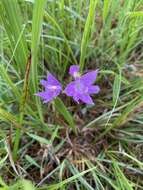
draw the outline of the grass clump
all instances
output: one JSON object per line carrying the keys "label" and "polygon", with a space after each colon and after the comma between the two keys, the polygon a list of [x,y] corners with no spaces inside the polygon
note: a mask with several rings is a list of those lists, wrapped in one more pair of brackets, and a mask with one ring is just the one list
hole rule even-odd
{"label": "grass clump", "polygon": [[[143,0],[103,0],[87,0],[83,1],[75,0],[57,0],[53,1],[47,0],[0,0],[0,7],[0,125],[0,189],[48,190],[59,189],[66,190],[70,189],[107,190],[113,189],[118,190],[138,190],[143,189],[143,127],[143,64],[142,60],[143,56],[142,50],[143,18]],[[74,64],[80,65],[80,70],[85,71],[99,69],[99,73],[97,78],[97,82],[101,89],[100,93],[93,97],[95,104],[91,106],[83,104],[77,104],[69,98],[63,93],[54,101],[47,104],[42,104],[39,98],[33,94],[40,90],[39,81],[45,77],[48,72],[54,73],[64,87],[70,80],[68,73],[69,67]]]}

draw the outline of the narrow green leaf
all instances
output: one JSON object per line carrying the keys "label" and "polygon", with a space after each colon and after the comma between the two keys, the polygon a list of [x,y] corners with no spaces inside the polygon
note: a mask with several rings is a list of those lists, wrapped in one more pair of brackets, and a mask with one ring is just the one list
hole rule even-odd
{"label": "narrow green leaf", "polygon": [[7,86],[8,84],[9,86],[13,92],[13,93],[17,99],[18,97],[19,99],[20,95],[19,90],[18,89],[10,78],[9,74],[6,72],[6,70],[3,65],[0,65],[0,74],[5,82],[6,82]]}
{"label": "narrow green leaf", "polygon": [[98,0],[90,0],[90,4],[89,11],[86,22],[84,29],[83,35],[81,43],[81,48],[80,63],[80,70],[82,71],[84,67],[86,55],[86,52],[88,44],[89,44],[92,26],[94,22],[95,12],[95,10]]}
{"label": "narrow green leaf", "polygon": [[117,127],[122,125],[126,122],[129,115],[131,113],[136,109],[139,104],[143,102],[143,97],[137,97],[139,98],[134,98],[123,112],[115,121],[112,126],[112,128]]}
{"label": "narrow green leaf", "polygon": [[116,104],[119,97],[121,82],[121,73],[120,75],[116,75],[115,78],[113,86],[113,104],[115,105]]}
{"label": "narrow green leaf", "polygon": [[77,179],[81,177],[82,176],[83,176],[87,173],[91,172],[93,170],[97,168],[95,167],[85,170],[84,171],[74,175],[74,176],[68,178],[64,180],[63,181],[53,185],[51,185],[47,188],[50,190],[55,190],[60,188],[64,186],[62,185],[68,184]]}
{"label": "narrow green leaf", "polygon": [[97,137],[96,141],[98,140],[108,133],[113,129],[122,125],[126,122],[129,115],[131,113],[135,110],[137,106],[141,104],[143,101],[143,97],[137,97],[135,98],[131,101],[130,102],[123,112],[122,112],[120,116],[118,117],[117,118],[113,123],[112,125],[106,128],[104,132],[100,134],[98,138]]}
{"label": "narrow green leaf", "polygon": [[51,141],[39,136],[33,134],[27,133],[28,137],[29,136],[40,143],[49,145],[50,143],[51,145]]}
{"label": "narrow green leaf", "polygon": [[[94,189],[87,181],[83,176],[79,176],[78,180],[86,189],[90,190],[94,190]],[[68,164],[70,165],[68,166],[70,170],[73,175],[74,176],[78,174],[80,174],[80,173],[77,168],[73,165]],[[94,170],[93,169],[93,171],[94,171]]]}
{"label": "narrow green leaf", "polygon": [[[32,88],[32,93],[35,94],[38,90],[38,50],[40,39],[40,37],[42,26],[43,17],[45,5],[46,4],[46,0],[35,0],[33,12],[32,29],[32,33],[31,50],[32,61],[31,70],[31,75],[33,90]],[[42,111],[41,106],[41,102],[40,102],[38,97],[36,96],[35,95],[36,104],[39,114],[41,121],[44,122],[43,119]]]}
{"label": "narrow green leaf", "polygon": [[105,25],[106,23],[105,22],[109,11],[109,7],[111,6],[109,6],[111,2],[111,0],[104,0],[103,13],[103,21]]}
{"label": "narrow green leaf", "polygon": [[65,119],[68,123],[70,128],[72,128],[75,133],[77,132],[76,126],[74,122],[74,120],[70,113],[69,112],[60,98],[56,98],[54,102],[55,102],[55,106],[57,110]]}
{"label": "narrow green leaf", "polygon": [[143,11],[134,11],[132,12],[128,12],[127,15],[129,17],[140,17],[141,16],[142,18],[143,14]]}
{"label": "narrow green leaf", "polygon": [[0,168],[2,166],[8,157],[8,153],[5,157],[0,160]]}
{"label": "narrow green leaf", "polygon": [[16,118],[10,113],[1,108],[0,109],[0,117],[4,120],[9,121],[13,124],[14,124],[16,128],[21,128],[20,124],[18,123]]}
{"label": "narrow green leaf", "polygon": [[77,63],[77,61],[71,48],[69,44],[68,40],[65,35],[57,21],[54,19],[56,18],[54,18],[47,12],[45,12],[44,17],[47,21],[52,23],[58,30],[58,31],[63,38],[66,44],[68,50],[71,55],[72,59],[73,60],[76,65]]}
{"label": "narrow green leaf", "polygon": [[19,70],[20,69],[24,76],[25,66],[26,66],[28,50],[26,40],[24,35],[25,31],[25,26],[23,26],[21,14],[19,6],[17,0],[3,0],[1,1],[2,5],[0,7],[0,16],[2,20],[4,26],[8,36],[13,54],[11,60],[12,61],[13,56],[17,64],[17,70]]}
{"label": "narrow green leaf", "polygon": [[113,159],[112,162],[113,160],[113,165],[115,172],[115,176],[118,181],[119,181],[120,187],[121,190],[133,190],[133,189],[130,182],[128,180],[123,173],[119,167],[116,161]]}
{"label": "narrow green leaf", "polygon": [[31,156],[27,155],[25,157],[28,162],[32,165],[37,166],[35,167],[40,168],[40,166]]}

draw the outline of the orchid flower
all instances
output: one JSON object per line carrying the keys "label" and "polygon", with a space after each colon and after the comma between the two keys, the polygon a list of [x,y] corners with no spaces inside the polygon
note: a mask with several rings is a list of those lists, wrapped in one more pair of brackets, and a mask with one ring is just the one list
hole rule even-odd
{"label": "orchid flower", "polygon": [[93,85],[96,79],[98,72],[98,70],[95,70],[87,73],[83,75],[80,75],[79,70],[80,69],[79,66],[75,65],[73,65],[70,67],[69,74],[72,75],[75,80],[68,84],[64,91],[65,92],[67,96],[71,96],[78,104],[80,100],[81,101],[87,104],[95,104],[90,96],[90,95],[99,93],[100,89],[98,85]]}
{"label": "orchid flower", "polygon": [[36,95],[42,98],[44,103],[46,103],[53,100],[53,99],[59,95],[62,89],[62,87],[60,83],[53,75],[49,73],[47,76],[47,80],[42,80],[41,79],[40,84],[44,86],[45,90],[46,91],[38,92]]}

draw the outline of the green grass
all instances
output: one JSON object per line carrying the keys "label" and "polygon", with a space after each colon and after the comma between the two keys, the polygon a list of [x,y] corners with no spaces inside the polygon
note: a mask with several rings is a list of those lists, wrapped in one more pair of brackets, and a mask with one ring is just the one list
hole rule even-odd
{"label": "green grass", "polygon": [[[60,190],[66,190],[70,189],[83,190],[108,190],[112,189],[117,190],[138,190],[143,189],[143,126],[143,49],[142,45],[143,25],[143,0],[60,0],[1,0],[0,3],[0,190],[15,190],[19,189],[26,190]],[[69,67],[74,64],[79,65],[82,72],[99,68],[99,72],[96,83],[100,86],[101,90],[98,95],[92,96],[96,105],[90,106],[83,104],[76,104],[71,98],[67,97],[63,93],[53,101],[47,104],[42,104],[41,100],[34,94],[42,89],[38,82],[47,76],[47,72],[51,72],[62,83],[63,89],[71,80],[68,73]]]}

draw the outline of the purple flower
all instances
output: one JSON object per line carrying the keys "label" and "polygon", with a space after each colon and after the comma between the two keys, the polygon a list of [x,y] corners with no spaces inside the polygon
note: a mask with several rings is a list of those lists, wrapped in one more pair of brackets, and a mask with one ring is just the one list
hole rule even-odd
{"label": "purple flower", "polygon": [[68,84],[64,91],[65,92],[67,96],[71,96],[78,104],[80,100],[81,101],[87,104],[95,104],[90,96],[90,95],[99,93],[100,89],[98,85],[93,85],[93,84],[95,81],[97,76],[98,70],[92,71],[85,74],[81,76],[80,77],[79,70],[79,66],[74,65],[70,67],[70,69],[69,73],[73,76],[75,80]]}
{"label": "purple flower", "polygon": [[77,65],[73,65],[70,67],[69,74],[71,75],[76,79],[77,78],[81,75],[79,73],[80,67]]}
{"label": "purple flower", "polygon": [[44,103],[46,103],[52,100],[59,95],[62,89],[62,87],[58,80],[51,74],[49,73],[47,76],[47,80],[41,80],[40,83],[42,85],[45,87],[45,91],[40,92],[39,91],[36,95],[42,98]]}

